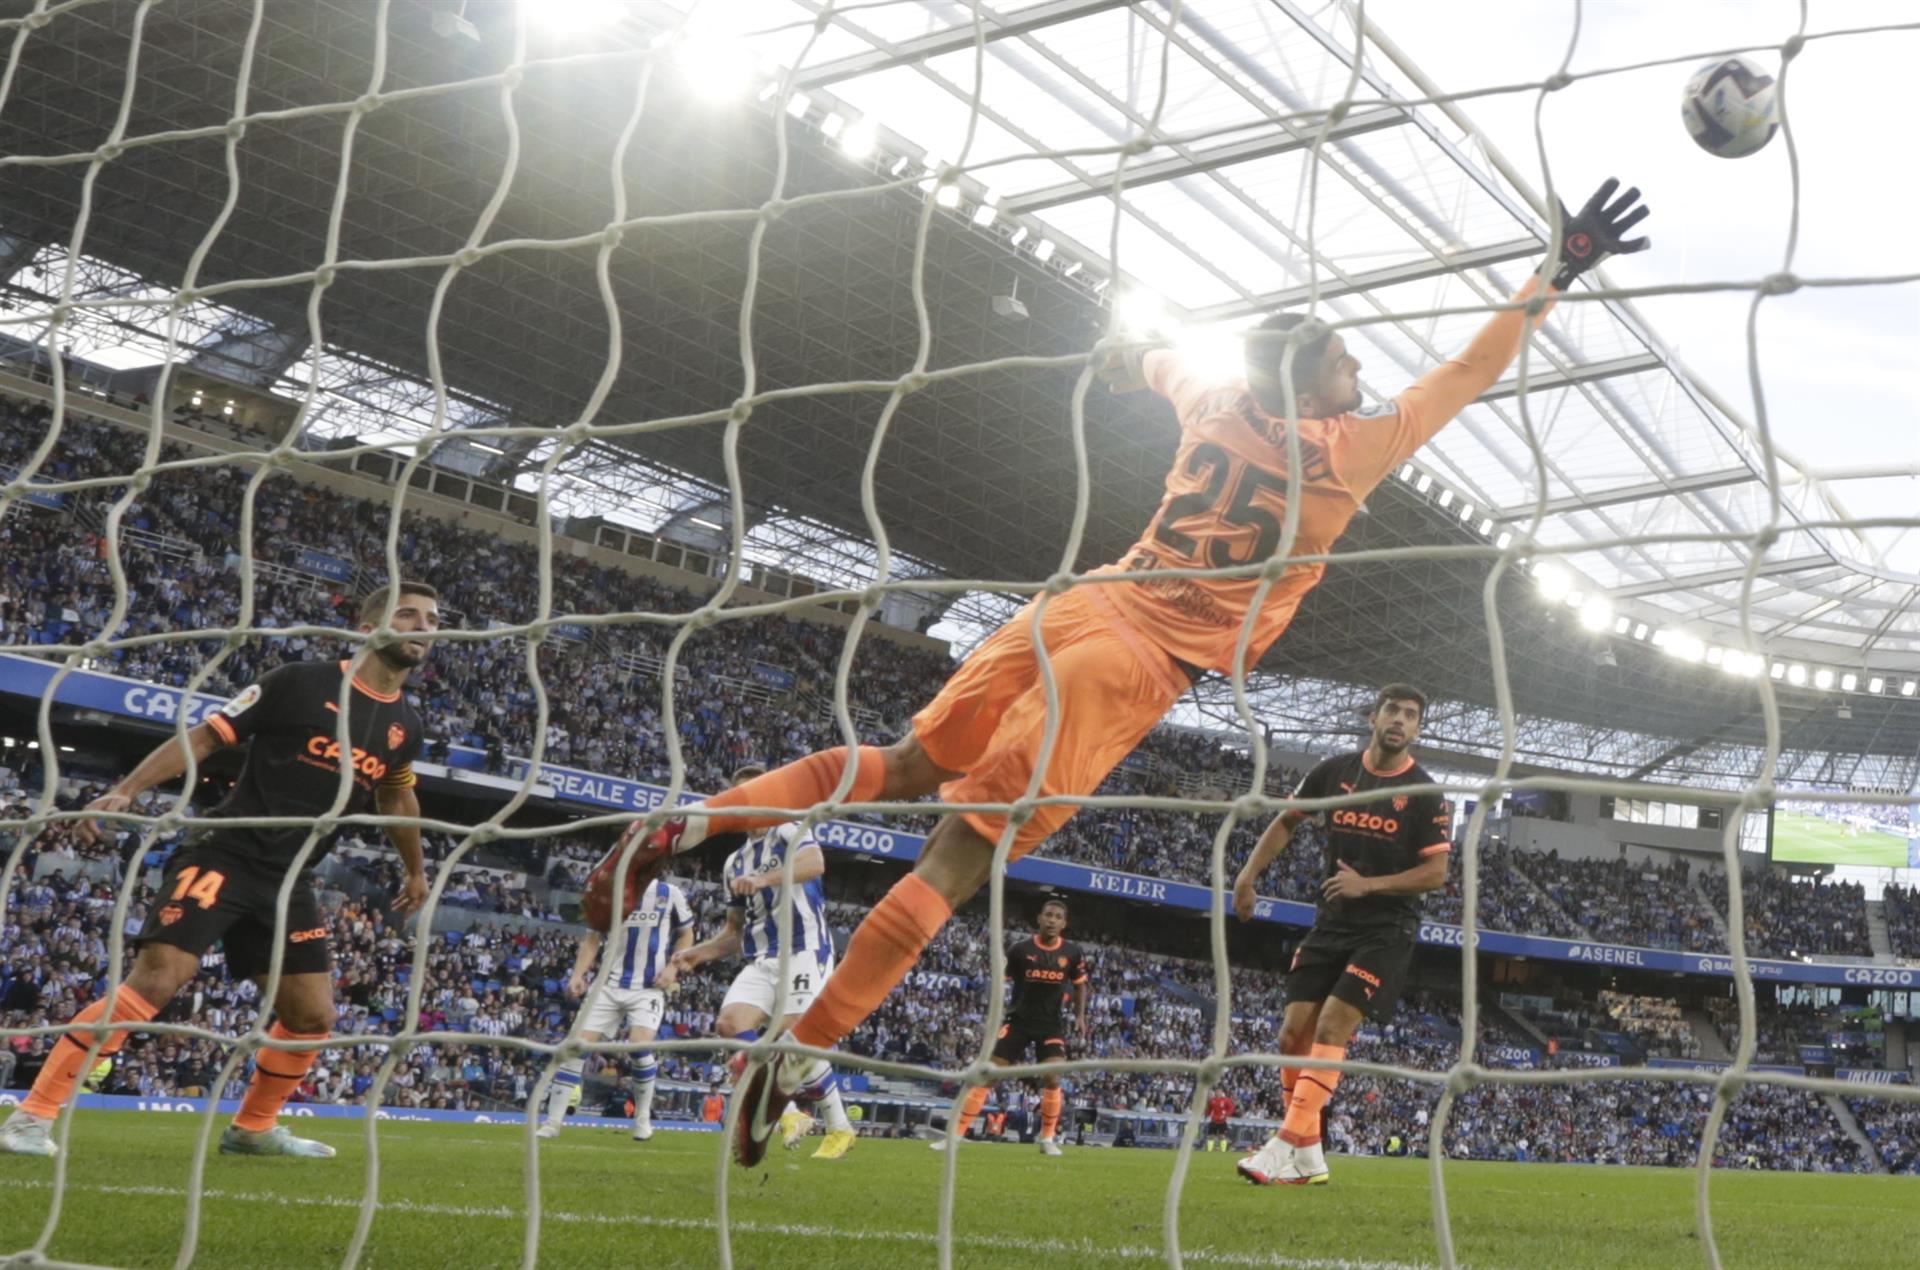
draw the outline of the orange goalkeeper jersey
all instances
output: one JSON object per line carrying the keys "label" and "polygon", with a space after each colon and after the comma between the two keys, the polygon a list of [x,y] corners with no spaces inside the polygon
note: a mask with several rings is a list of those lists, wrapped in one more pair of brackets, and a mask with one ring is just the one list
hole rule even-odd
{"label": "orange goalkeeper jersey", "polygon": [[[1158,512],[1123,562],[1096,570],[1203,569],[1265,561],[1278,548],[1287,511],[1287,421],[1262,411],[1244,381],[1214,382],[1196,377],[1174,354],[1156,349],[1144,362],[1147,384],[1172,402],[1182,429],[1181,443]],[[1527,319],[1517,308],[1496,314],[1460,355],[1430,370],[1382,410],[1298,421],[1301,507],[1291,557],[1328,553],[1372,489],[1493,383],[1517,356]],[[1113,584],[1100,588],[1134,627],[1169,654],[1195,668],[1230,671],[1237,641],[1259,585],[1258,578],[1193,576]],[[1326,571],[1323,561],[1290,565],[1267,592],[1253,623],[1246,665],[1250,667],[1285,630],[1302,600]],[[1514,297],[1522,300],[1534,290],[1531,282]]]}

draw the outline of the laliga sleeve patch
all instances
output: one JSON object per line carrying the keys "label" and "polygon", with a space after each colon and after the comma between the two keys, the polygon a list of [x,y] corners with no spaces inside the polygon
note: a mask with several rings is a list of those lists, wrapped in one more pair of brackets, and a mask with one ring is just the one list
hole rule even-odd
{"label": "laliga sleeve patch", "polygon": [[1390,400],[1370,406],[1366,406],[1352,413],[1352,417],[1359,419],[1375,419],[1393,416],[1397,413],[1397,405]]}
{"label": "laliga sleeve patch", "polygon": [[220,708],[219,713],[230,719],[240,717],[261,700],[262,692],[260,685],[255,684],[248,687]]}

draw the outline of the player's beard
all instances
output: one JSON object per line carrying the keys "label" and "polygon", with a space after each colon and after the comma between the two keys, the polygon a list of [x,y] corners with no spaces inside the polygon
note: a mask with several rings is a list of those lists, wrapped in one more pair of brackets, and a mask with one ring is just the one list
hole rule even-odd
{"label": "player's beard", "polygon": [[385,645],[374,650],[374,655],[392,670],[405,673],[419,667],[426,659],[428,649],[423,645],[420,654],[413,653],[404,641],[397,641],[391,644]]}

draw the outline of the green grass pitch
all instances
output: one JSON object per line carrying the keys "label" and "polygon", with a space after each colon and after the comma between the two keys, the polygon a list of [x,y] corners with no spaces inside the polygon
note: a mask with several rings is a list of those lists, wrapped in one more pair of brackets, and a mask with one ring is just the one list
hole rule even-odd
{"label": "green grass pitch", "polygon": [[[1458,1257],[1476,1270],[1636,1270],[1704,1265],[1693,1225],[1690,1171],[1462,1163],[1447,1166]],[[966,1144],[959,1158],[954,1265],[1076,1270],[1161,1264],[1161,1216],[1174,1153],[1083,1148],[1049,1160],[1030,1147]],[[1187,1265],[1339,1270],[1403,1270],[1436,1262],[1425,1161],[1333,1158],[1333,1184],[1316,1188],[1253,1188],[1233,1176],[1232,1155],[1195,1154],[1180,1213]],[[729,1191],[736,1267],[820,1266],[890,1270],[933,1265],[943,1157],[918,1142],[863,1141],[839,1163],[806,1159],[816,1139],[760,1172],[735,1171]],[[541,1266],[709,1267],[717,1264],[714,1199],[717,1135],[664,1131],[640,1145],[616,1130],[577,1128],[541,1148]],[[381,1124],[380,1208],[363,1266],[483,1267],[519,1265],[526,1232],[520,1128],[390,1122]],[[1713,1179],[1717,1239],[1726,1265],[1744,1270],[1909,1267],[1920,1241],[1920,1180],[1726,1172]],[[170,1267],[179,1251],[196,1115],[78,1114],[64,1210],[49,1255],[99,1265]],[[354,1226],[366,1165],[361,1123],[305,1120],[296,1127],[341,1149],[332,1161],[209,1157],[197,1267],[337,1266]],[[0,1156],[0,1260],[37,1239],[52,1198],[52,1161]]]}
{"label": "green grass pitch", "polygon": [[1818,864],[1855,865],[1869,867],[1905,868],[1908,864],[1908,845],[1905,839],[1884,832],[1866,831],[1854,836],[1845,835],[1844,827],[1830,820],[1801,813],[1776,811],[1773,830],[1773,858],[1779,861]]}

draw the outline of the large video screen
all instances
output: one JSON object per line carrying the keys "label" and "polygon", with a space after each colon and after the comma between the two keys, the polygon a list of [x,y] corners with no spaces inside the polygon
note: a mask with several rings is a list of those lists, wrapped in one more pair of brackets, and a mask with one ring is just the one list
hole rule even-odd
{"label": "large video screen", "polygon": [[1914,837],[1920,829],[1912,807],[1901,805],[1798,800],[1782,796],[1776,803],[1773,816],[1771,858],[1782,863],[1834,864],[1884,868],[1920,868],[1920,840]]}

